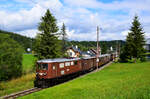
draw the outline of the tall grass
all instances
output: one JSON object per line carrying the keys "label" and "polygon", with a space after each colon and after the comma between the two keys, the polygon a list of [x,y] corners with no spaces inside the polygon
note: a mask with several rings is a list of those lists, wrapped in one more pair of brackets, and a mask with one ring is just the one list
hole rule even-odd
{"label": "tall grass", "polygon": [[31,88],[35,85],[33,83],[35,76],[35,74],[33,73],[31,74],[25,75],[19,78],[11,80],[12,81],[5,82],[1,82],[0,85],[1,87],[0,92],[0,96],[8,95],[9,94],[20,91]]}
{"label": "tall grass", "polygon": [[67,83],[62,84],[54,87],[43,90],[32,94],[22,97],[20,98],[27,99],[53,99],[100,99],[150,99],[150,62],[147,62],[143,63],[114,63],[108,67],[103,69],[102,71],[97,72],[89,74],[80,78],[78,78],[74,80]]}

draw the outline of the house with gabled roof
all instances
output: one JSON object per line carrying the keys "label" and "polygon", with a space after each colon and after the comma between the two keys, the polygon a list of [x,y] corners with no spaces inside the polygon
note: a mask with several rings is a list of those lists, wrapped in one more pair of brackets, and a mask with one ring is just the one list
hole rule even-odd
{"label": "house with gabled roof", "polygon": [[66,50],[68,56],[71,57],[80,57],[82,53],[80,49],[79,49],[77,45],[76,46],[72,46],[67,48],[67,52]]}
{"label": "house with gabled roof", "polygon": [[[84,52],[82,52],[82,57],[96,57],[97,53],[97,50],[93,49],[89,49],[88,51]],[[99,52],[101,52],[100,49]],[[99,53],[100,55],[102,54],[100,53]]]}

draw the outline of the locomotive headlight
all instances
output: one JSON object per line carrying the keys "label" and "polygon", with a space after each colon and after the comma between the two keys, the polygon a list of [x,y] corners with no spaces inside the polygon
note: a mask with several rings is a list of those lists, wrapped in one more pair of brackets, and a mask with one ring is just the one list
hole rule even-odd
{"label": "locomotive headlight", "polygon": [[43,74],[44,73],[40,73],[38,74],[42,76]]}
{"label": "locomotive headlight", "polygon": [[46,75],[48,73],[43,73],[43,75]]}
{"label": "locomotive headlight", "polygon": [[40,76],[42,76],[46,75],[46,73],[39,73]]}

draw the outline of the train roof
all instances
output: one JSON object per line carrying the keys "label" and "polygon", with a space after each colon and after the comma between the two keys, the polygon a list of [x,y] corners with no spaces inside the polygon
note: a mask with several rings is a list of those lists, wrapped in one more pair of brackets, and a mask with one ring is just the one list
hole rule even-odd
{"label": "train roof", "polygon": [[[40,62],[45,63],[47,63],[60,62],[72,61],[79,60],[81,58],[69,58],[71,59],[67,58],[56,58],[54,59],[46,59],[38,60],[37,63],[42,63]],[[110,54],[103,54],[98,57],[101,57],[110,56]],[[95,58],[97,57],[83,57],[82,59],[88,59]]]}
{"label": "train roof", "polygon": [[110,54],[103,54],[98,57],[101,57],[110,56]]}
{"label": "train roof", "polygon": [[88,59],[95,58],[97,57],[84,57],[81,59]]}
{"label": "train roof", "polygon": [[72,59],[64,58],[56,58],[54,59],[45,59],[39,60],[36,62],[41,63],[42,62],[43,63],[47,63],[60,62],[73,61],[81,59],[79,58],[70,58]]}
{"label": "train roof", "polygon": [[[101,54],[103,55],[99,55],[99,58],[107,56],[110,56],[110,54]],[[87,59],[96,58],[96,56],[94,57],[83,57],[83,59]]]}

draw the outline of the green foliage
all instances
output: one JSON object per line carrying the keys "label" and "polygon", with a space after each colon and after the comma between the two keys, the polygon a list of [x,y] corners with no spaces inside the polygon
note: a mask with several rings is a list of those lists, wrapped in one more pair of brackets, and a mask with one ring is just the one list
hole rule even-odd
{"label": "green foliage", "polygon": [[125,55],[126,58],[121,57],[120,56],[121,60],[125,60],[134,58],[135,62],[134,60],[135,63],[137,59],[142,59],[140,60],[144,61],[144,57],[143,55],[145,52],[144,46],[145,44],[144,33],[140,23],[138,19],[138,16],[135,16],[133,21],[132,24],[130,31],[128,34],[127,38],[126,39],[126,44],[122,53],[121,56],[124,55]]}
{"label": "green foliage", "polygon": [[38,28],[40,32],[40,34],[36,37],[35,48],[34,48],[36,53],[38,57],[38,59],[56,58],[61,57],[62,53],[61,55],[61,47],[60,40],[58,38],[58,28],[56,24],[56,20],[54,16],[51,14],[49,10],[47,10],[47,11],[43,17],[41,19],[41,23],[40,21],[39,26]]}
{"label": "green foliage", "polygon": [[42,99],[47,99],[47,97],[50,99],[54,99],[52,98],[59,99],[149,99],[150,97],[150,74],[149,76],[150,70],[150,62],[145,62],[141,63],[134,64],[128,63],[114,63],[100,71],[88,74],[84,76],[60,85],[45,89],[41,91],[34,93],[28,95],[23,97],[19,97],[22,99],[37,99],[35,98]]}
{"label": "green foliage", "polygon": [[8,80],[14,77],[16,77],[21,76],[22,72],[22,56],[23,50],[21,46],[15,41],[8,36],[9,35],[4,34],[0,34],[0,81]]}
{"label": "green foliage", "polygon": [[30,48],[32,47],[32,41],[33,43],[34,39],[23,36],[12,32],[8,32],[6,31],[0,30],[0,34],[8,34],[10,37],[11,38],[17,42],[23,47],[26,52],[27,50],[25,49]]}
{"label": "green foliage", "polygon": [[[118,61],[123,62],[128,62],[129,57],[130,58],[128,54],[130,54],[126,51],[123,51],[127,48],[123,48],[122,51],[124,52],[120,54],[120,60]],[[125,47],[126,47],[126,46],[125,45]]]}
{"label": "green foliage", "polygon": [[141,63],[142,62],[145,62],[146,60],[146,58],[143,54],[140,58]]}
{"label": "green foliage", "polygon": [[106,54],[107,52],[107,46],[108,45],[104,44],[101,49],[102,53],[102,54]]}

